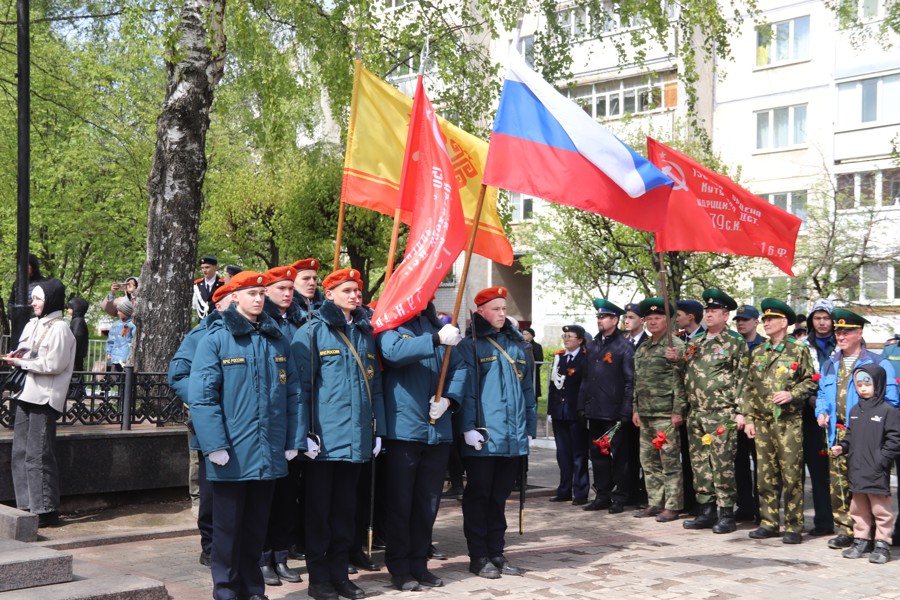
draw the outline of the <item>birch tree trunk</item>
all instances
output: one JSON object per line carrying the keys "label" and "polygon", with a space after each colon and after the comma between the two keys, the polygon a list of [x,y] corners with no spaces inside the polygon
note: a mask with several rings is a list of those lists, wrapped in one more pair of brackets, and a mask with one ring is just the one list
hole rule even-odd
{"label": "birch tree trunk", "polygon": [[142,269],[134,319],[136,330],[130,361],[138,371],[165,371],[190,323],[193,272],[195,268],[201,207],[204,199],[202,189],[207,167],[205,143],[214,91],[223,74],[225,54],[224,18],[225,0],[183,0],[180,22],[175,31],[173,46],[167,49],[167,84],[165,100],[157,123],[157,141],[148,181],[149,207],[147,231],[146,260]]}

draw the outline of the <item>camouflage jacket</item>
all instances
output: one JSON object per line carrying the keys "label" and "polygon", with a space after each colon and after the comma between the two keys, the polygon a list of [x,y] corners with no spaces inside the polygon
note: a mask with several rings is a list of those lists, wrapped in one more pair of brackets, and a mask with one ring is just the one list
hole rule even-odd
{"label": "camouflage jacket", "polygon": [[800,419],[806,399],[817,390],[818,385],[813,379],[814,370],[809,345],[805,342],[798,342],[792,338],[787,338],[775,346],[769,341],[755,348],[752,353],[739,392],[741,401],[739,412],[744,415],[747,422],[762,421],[773,422],[776,412],[772,397],[776,391],[791,391],[792,401],[781,406],[777,418],[789,420]]}
{"label": "camouflage jacket", "polygon": [[[634,411],[643,417],[668,417],[674,414],[686,415],[687,401],[684,385],[684,362],[680,360],[673,362],[666,359],[667,340],[665,336],[657,342],[648,337],[635,351]],[[679,339],[673,336],[673,346],[682,354],[686,345]]]}
{"label": "camouflage jacket", "polygon": [[687,344],[684,352],[685,368],[685,388],[691,410],[702,412],[718,412],[727,411],[728,418],[737,406],[737,390],[739,378],[746,360],[746,343],[740,335],[732,331],[726,329],[715,335],[710,335],[707,331],[691,339]]}

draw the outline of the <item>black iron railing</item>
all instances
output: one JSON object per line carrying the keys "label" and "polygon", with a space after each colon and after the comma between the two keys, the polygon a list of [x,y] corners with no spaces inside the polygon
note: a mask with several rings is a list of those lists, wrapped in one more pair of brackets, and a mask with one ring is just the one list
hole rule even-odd
{"label": "black iron railing", "polygon": [[[168,386],[166,373],[137,373],[127,366],[124,372],[76,372],[69,387],[65,411],[58,419],[58,425],[119,425],[124,431],[137,424],[154,424],[159,427],[172,423],[184,423],[189,417],[187,408]],[[9,397],[3,397],[0,401],[0,426],[11,430],[14,424],[14,403]]]}

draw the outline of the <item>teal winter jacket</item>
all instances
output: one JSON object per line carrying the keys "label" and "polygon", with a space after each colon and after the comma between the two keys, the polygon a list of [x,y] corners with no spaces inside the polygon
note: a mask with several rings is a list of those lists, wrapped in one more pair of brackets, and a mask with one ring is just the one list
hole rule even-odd
{"label": "teal winter jacket", "polygon": [[[433,305],[429,303],[425,310],[397,328],[380,333],[376,338],[385,368],[383,379],[387,439],[420,442],[431,444],[452,443],[451,411],[447,411],[431,426],[429,416],[430,400],[435,394],[445,352],[448,347],[440,345],[437,339],[437,332],[444,326],[437,316]],[[464,401],[466,380],[466,369],[458,351],[453,350],[442,396],[457,404],[452,410],[458,410]]]}
{"label": "teal winter jacket", "polygon": [[[371,460],[374,443],[373,426],[376,435],[383,436],[385,432],[385,419],[380,368],[372,327],[361,308],[355,309],[351,314],[352,322],[348,324],[342,310],[327,299],[318,312],[297,331],[292,341],[292,356],[300,375],[301,393],[304,403],[310,407],[310,432],[320,437],[320,452],[315,460],[361,463]],[[353,354],[337,332],[342,331],[356,351],[362,364],[362,371]]]}
{"label": "teal winter jacket", "polygon": [[[480,451],[466,444],[462,445],[462,456],[523,456],[528,454],[528,436],[535,437],[537,422],[537,404],[532,382],[531,363],[527,359],[522,336],[508,319],[500,331],[495,330],[480,314],[474,312],[472,325],[477,336],[477,357],[473,347],[471,332],[456,348],[465,363],[469,374],[466,398],[462,406],[460,426],[462,433],[480,427],[487,428],[490,437]],[[493,339],[515,363],[514,367],[509,361],[487,338]],[[477,399],[480,395],[480,416],[476,419]]]}
{"label": "teal winter jacket", "polygon": [[258,323],[252,323],[231,306],[222,315],[222,319],[211,324],[206,335],[199,343],[192,362],[188,398],[193,423],[202,452],[206,456],[217,450],[228,450],[229,462],[222,467],[207,460],[207,478],[212,481],[266,480],[287,476],[287,462],[283,453],[290,448],[305,451],[308,426],[308,413],[301,400],[298,374],[290,355],[290,346],[273,320],[264,313],[260,315]]}

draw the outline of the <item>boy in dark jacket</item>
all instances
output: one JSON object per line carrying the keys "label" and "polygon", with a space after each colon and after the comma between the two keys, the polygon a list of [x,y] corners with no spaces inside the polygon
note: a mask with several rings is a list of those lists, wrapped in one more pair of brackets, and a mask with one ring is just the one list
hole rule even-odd
{"label": "boy in dark jacket", "polygon": [[[869,562],[883,564],[890,560],[890,548],[893,523],[889,480],[891,466],[900,453],[900,411],[885,402],[886,372],[880,365],[866,364],[855,369],[852,376],[860,402],[852,408],[846,434],[831,450],[834,455],[848,454],[849,489],[852,493],[850,513],[854,523],[854,545],[842,552],[845,558],[860,558],[870,551]],[[873,526],[875,530],[875,542],[870,538]]]}

